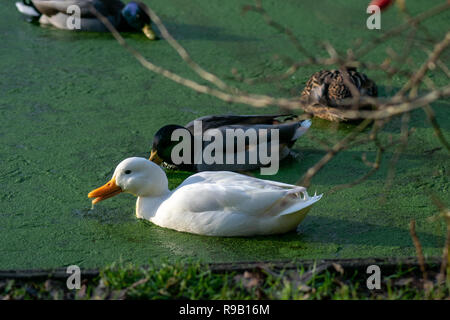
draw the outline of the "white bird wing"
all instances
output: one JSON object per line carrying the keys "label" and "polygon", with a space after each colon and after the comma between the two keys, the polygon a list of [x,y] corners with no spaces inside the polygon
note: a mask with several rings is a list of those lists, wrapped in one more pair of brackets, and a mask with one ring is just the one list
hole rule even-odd
{"label": "white bird wing", "polygon": [[[196,212],[227,211],[231,213],[238,213],[250,216],[273,216],[292,213],[310,205],[320,199],[320,197],[309,197],[305,188],[273,181],[264,180],[255,178],[232,172],[222,171],[216,172],[202,172],[194,175],[186,179],[174,192],[171,197],[175,203],[183,203],[185,211]],[[295,211],[289,210],[291,207],[295,207]]]}

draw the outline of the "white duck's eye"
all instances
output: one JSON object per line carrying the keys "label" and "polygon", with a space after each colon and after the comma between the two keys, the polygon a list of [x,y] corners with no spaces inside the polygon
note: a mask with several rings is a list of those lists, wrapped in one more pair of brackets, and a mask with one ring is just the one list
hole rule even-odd
{"label": "white duck's eye", "polygon": [[131,170],[127,170],[126,169],[125,174],[131,174]]}

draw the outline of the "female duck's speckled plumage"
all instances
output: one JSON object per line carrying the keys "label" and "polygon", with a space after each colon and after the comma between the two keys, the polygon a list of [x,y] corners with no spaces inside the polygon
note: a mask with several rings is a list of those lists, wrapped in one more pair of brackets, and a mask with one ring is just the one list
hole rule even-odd
{"label": "female duck's speckled plumage", "polygon": [[91,11],[91,4],[100,13],[108,19],[114,27],[120,31],[138,31],[142,30],[149,39],[155,39],[156,37],[151,27],[151,21],[144,9],[146,5],[140,2],[132,1],[126,5],[121,0],[22,0],[22,2],[17,2],[16,5],[19,11],[33,20],[37,20],[42,24],[51,25],[59,29],[72,30],[68,23],[68,19],[73,16],[74,12],[68,11],[69,7],[75,5],[80,9],[81,19],[80,18],[81,25],[79,30],[84,31],[102,32],[109,31],[106,27]]}
{"label": "female duck's speckled plumage", "polygon": [[[167,125],[158,130],[154,137],[151,155],[150,159],[158,164],[163,163],[163,165],[170,168],[196,172],[203,171],[215,171],[219,170],[234,171],[240,171],[253,170],[261,167],[262,165],[260,161],[254,164],[249,163],[239,164],[235,160],[234,164],[207,164],[203,163],[199,164],[193,164],[193,158],[189,164],[174,165],[171,159],[171,150],[174,145],[178,143],[171,140],[171,135],[175,129],[183,129],[188,131],[192,138],[194,135],[194,121],[201,121],[202,125],[202,134],[207,135],[207,131],[211,129],[218,129],[222,134],[225,140],[223,144],[224,149],[222,154],[225,158],[227,152],[226,148],[226,131],[229,129],[242,129],[245,133],[248,129],[263,130],[267,130],[270,135],[270,129],[279,129],[279,161],[289,155],[290,149],[299,137],[306,133],[311,124],[311,120],[299,121],[295,120],[291,121],[296,116],[292,115],[216,115],[214,116],[205,116],[192,121],[184,127],[177,125]],[[248,149],[257,148],[257,145],[252,145],[247,141],[245,159],[248,159]],[[269,135],[266,142],[267,146],[270,147],[271,140],[271,136]],[[203,142],[204,149],[210,142]],[[234,158],[238,152],[236,149],[233,156]],[[193,157],[194,152],[190,153]]]}
{"label": "female duck's speckled plumage", "polygon": [[302,92],[301,96],[313,103],[320,103],[327,106],[335,107],[345,109],[351,106],[341,100],[347,99],[352,97],[352,93],[345,83],[343,72],[344,72],[348,75],[348,79],[353,83],[362,96],[377,97],[378,93],[376,84],[364,74],[356,70],[356,68],[347,68],[346,71],[336,70],[324,70],[317,72],[311,76]]}
{"label": "female duck's speckled plumage", "polygon": [[136,214],[138,218],[146,219],[162,227],[190,233],[213,236],[245,236],[278,234],[295,230],[298,225],[304,218],[314,203],[321,199],[321,195],[309,196],[305,188],[298,186],[254,178],[236,173],[224,171],[198,173],[189,177],[173,191],[169,191],[167,178],[163,170],[156,164],[143,158],[129,158],[122,161],[117,167],[110,182],[88,194],[88,198],[94,198],[93,204],[113,196],[121,192],[130,193],[138,197],[136,205]]}

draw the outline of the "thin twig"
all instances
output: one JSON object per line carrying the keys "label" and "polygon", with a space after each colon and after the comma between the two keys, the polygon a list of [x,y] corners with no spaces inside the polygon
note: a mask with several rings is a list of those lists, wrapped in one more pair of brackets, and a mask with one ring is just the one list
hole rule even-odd
{"label": "thin twig", "polygon": [[194,61],[184,47],[181,46],[173,37],[169,32],[159,17],[150,7],[144,6],[144,11],[149,15],[152,22],[154,22],[160,31],[163,37],[175,50],[180,56],[189,66],[193,70],[202,78],[212,83],[217,87],[222,90],[233,92],[239,91],[235,88],[232,88],[215,75],[209,72],[204,69]]}
{"label": "thin twig", "polygon": [[440,267],[440,272],[437,278],[440,283],[445,282],[445,275],[447,272],[447,276],[450,276],[449,270],[450,262],[449,247],[450,249],[450,211],[438,197],[434,195],[430,195],[432,200],[439,210],[446,224],[446,237],[445,244],[443,249],[441,266]]}
{"label": "thin twig", "polygon": [[294,34],[292,30],[288,28],[273,20],[272,18],[262,6],[261,0],[255,0],[255,6],[247,5],[243,7],[243,12],[252,11],[260,14],[264,19],[267,24],[281,33],[285,34],[289,39],[296,49],[304,55],[309,58],[312,63],[316,58],[311,53],[302,46],[298,38]]}
{"label": "thin twig", "polygon": [[416,73],[404,86],[396,95],[403,95],[409,90],[417,86],[425,75],[428,70],[434,68],[439,57],[443,52],[450,44],[450,32],[447,32],[443,40],[435,45],[434,49],[427,60],[423,64]]}
{"label": "thin twig", "polygon": [[437,122],[434,111],[433,110],[430,105],[426,105],[422,108],[427,116],[428,119],[433,127],[435,134],[438,138],[442,145],[449,151],[450,151],[450,145],[445,138]]}
{"label": "thin twig", "polygon": [[359,178],[349,183],[339,185],[331,189],[328,193],[329,194],[336,192],[343,189],[352,187],[361,183],[368,179],[370,177],[379,169],[382,158],[383,153],[383,149],[378,149],[375,161],[372,165],[372,167],[366,174]]}
{"label": "thin twig", "polygon": [[410,225],[410,233],[415,247],[420,269],[422,273],[424,281],[426,282],[428,278],[425,266],[425,261],[421,244],[419,239],[416,233],[416,229],[415,228],[416,224],[415,220],[411,220]]}
{"label": "thin twig", "polygon": [[296,183],[303,186],[308,187],[311,181],[312,177],[316,175],[333,157],[345,148],[350,141],[351,141],[372,122],[370,119],[366,119],[359,125],[350,133],[343,139],[334,145],[327,154],[318,161],[315,165],[308,169],[304,176]]}

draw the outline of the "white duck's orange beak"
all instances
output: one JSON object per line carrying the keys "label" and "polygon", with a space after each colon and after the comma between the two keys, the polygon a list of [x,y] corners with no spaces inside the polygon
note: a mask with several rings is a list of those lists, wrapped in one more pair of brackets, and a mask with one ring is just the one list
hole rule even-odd
{"label": "white duck's orange beak", "polygon": [[95,204],[99,202],[114,196],[122,192],[123,191],[116,183],[115,178],[112,178],[109,182],[102,186],[92,191],[88,194],[88,198],[94,198],[96,199],[92,200],[92,204]]}

